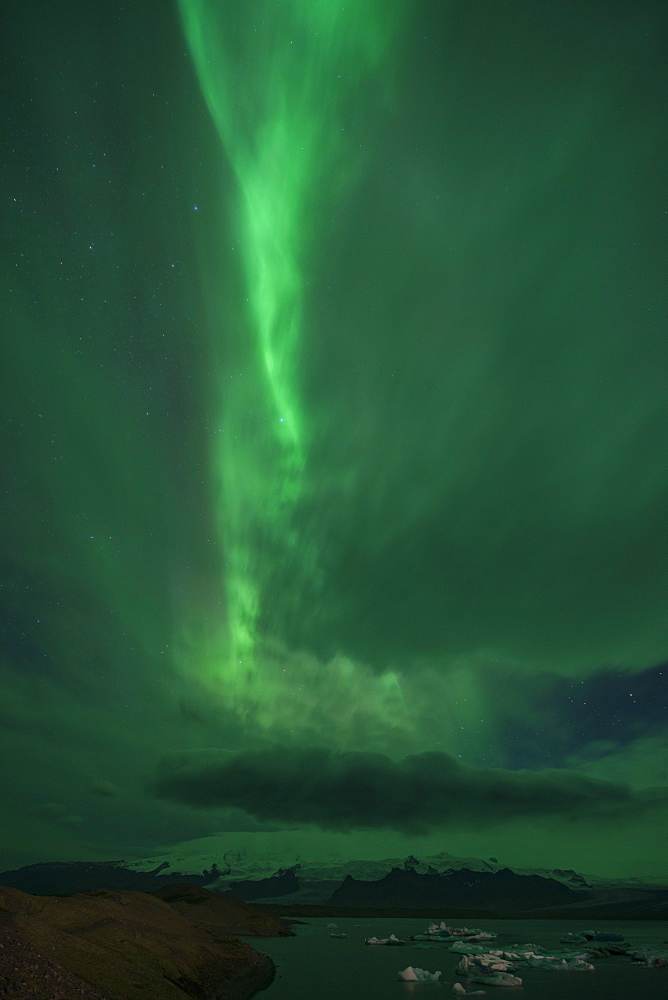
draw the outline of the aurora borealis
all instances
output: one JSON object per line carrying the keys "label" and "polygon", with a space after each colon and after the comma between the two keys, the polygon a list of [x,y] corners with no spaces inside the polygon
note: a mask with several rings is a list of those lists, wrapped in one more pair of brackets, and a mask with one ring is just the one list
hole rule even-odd
{"label": "aurora borealis", "polygon": [[355,857],[439,851],[618,875],[665,875],[668,501],[664,26],[661,6],[649,1],[395,0],[181,0],[173,4],[27,0],[7,14],[5,32],[1,436],[3,452],[0,693],[4,867],[42,860],[146,856],[216,834],[231,846]]}

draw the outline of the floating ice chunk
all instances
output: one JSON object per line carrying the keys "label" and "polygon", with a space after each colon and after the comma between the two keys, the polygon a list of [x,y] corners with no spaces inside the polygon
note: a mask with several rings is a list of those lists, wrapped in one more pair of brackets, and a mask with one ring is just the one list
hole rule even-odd
{"label": "floating ice chunk", "polygon": [[623,936],[615,933],[592,930],[586,930],[579,932],[568,932],[560,938],[560,942],[570,944],[588,942],[620,942],[624,940]]}
{"label": "floating ice chunk", "polygon": [[457,941],[451,945],[448,951],[458,954],[482,955],[483,954],[503,954],[501,951],[493,950],[486,945],[463,941]]}
{"label": "floating ice chunk", "polygon": [[513,975],[507,970],[511,968],[510,962],[491,954],[475,955],[462,955],[457,967],[457,973],[467,976],[471,981],[482,983],[487,986],[522,987],[522,979]]}
{"label": "floating ice chunk", "polygon": [[659,950],[649,947],[645,947],[639,949],[629,950],[628,954],[633,958],[634,962],[645,965],[660,968],[668,967],[668,951]]}
{"label": "floating ice chunk", "polygon": [[330,936],[332,938],[347,938],[348,935],[345,933],[331,933]]}
{"label": "floating ice chunk", "polygon": [[451,943],[454,939],[452,935],[447,935],[439,933],[428,933],[426,934],[421,934],[411,935],[411,940],[418,941],[426,941],[444,943]]}
{"label": "floating ice chunk", "polygon": [[560,971],[594,971],[595,967],[586,960],[589,956],[579,955],[566,957],[551,955],[528,955],[525,960],[530,967],[535,968],[550,969]]}
{"label": "floating ice chunk", "polygon": [[540,955],[545,953],[546,949],[534,943],[525,943],[521,944],[511,944],[506,946],[500,953],[504,957],[510,960],[522,960],[527,954]]}
{"label": "floating ice chunk", "polygon": [[328,928],[336,928],[339,926],[335,923],[329,923],[325,926]]}
{"label": "floating ice chunk", "polygon": [[387,938],[383,939],[379,939],[375,937],[372,937],[365,939],[365,944],[370,945],[386,945],[390,946],[405,945],[406,942],[397,938],[393,933]]}
{"label": "floating ice chunk", "polygon": [[[440,924],[432,923],[427,929],[426,934],[430,939],[443,941],[455,938],[464,938],[468,940],[491,940],[499,936],[494,932],[484,931],[478,928],[473,929],[466,927],[449,927],[444,920]],[[413,939],[423,939],[424,935],[415,935]]]}
{"label": "floating ice chunk", "polygon": [[453,985],[453,993],[457,995],[464,996],[478,996],[487,995],[486,991],[482,990],[469,991],[467,992],[460,982]]}
{"label": "floating ice chunk", "polygon": [[484,972],[488,971],[492,973],[509,971],[512,967],[511,963],[507,960],[495,955],[489,954],[478,954],[474,955],[462,955],[457,966],[457,972],[465,975],[469,974],[470,970]]}
{"label": "floating ice chunk", "polygon": [[523,983],[522,979],[509,973],[498,972],[491,976],[481,975],[473,975],[469,976],[472,982],[482,983],[488,986],[507,987],[521,987]]}
{"label": "floating ice chunk", "polygon": [[398,980],[406,982],[420,982],[425,983],[438,982],[441,976],[441,971],[437,971],[432,973],[417,967],[409,966],[398,974]]}

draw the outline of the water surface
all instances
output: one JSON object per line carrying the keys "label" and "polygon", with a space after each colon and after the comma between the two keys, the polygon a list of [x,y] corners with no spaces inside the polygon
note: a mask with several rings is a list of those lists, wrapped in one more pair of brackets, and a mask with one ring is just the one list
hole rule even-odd
{"label": "water surface", "polygon": [[[410,942],[410,935],[424,932],[433,921],[427,918],[344,918],[314,918],[303,924],[294,924],[295,938],[252,939],[251,944],[272,957],[278,971],[273,985],[261,996],[267,1000],[404,1000],[433,1000],[452,996],[453,983],[460,981],[467,990],[482,989],[454,972],[460,956],[447,951],[449,945]],[[501,998],[514,995],[545,1000],[666,1000],[668,993],[668,969],[635,966],[628,957],[592,958],[595,972],[562,972],[517,966],[516,974],[524,980],[522,989],[488,988],[488,996]],[[565,949],[558,941],[563,933],[594,929],[620,934],[633,945],[649,944],[658,949],[668,949],[668,926],[662,921],[597,921],[591,924],[580,921],[552,920],[469,920],[466,925],[499,932],[499,937],[490,946],[506,947],[512,944],[534,943],[548,948]],[[399,983],[396,973],[409,965],[443,973],[439,984]],[[366,936],[386,937],[393,933],[409,942],[405,947],[371,947],[364,944]],[[447,924],[458,926],[463,922],[448,919],[446,913],[442,915]],[[332,933],[347,933],[346,939],[331,938]],[[326,926],[336,922],[336,929]]]}

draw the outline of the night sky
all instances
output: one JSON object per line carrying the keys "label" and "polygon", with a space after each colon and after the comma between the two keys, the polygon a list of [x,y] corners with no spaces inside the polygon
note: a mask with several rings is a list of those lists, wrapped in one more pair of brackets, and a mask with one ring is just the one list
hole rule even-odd
{"label": "night sky", "polygon": [[667,875],[668,469],[666,14],[659,0],[126,0],[21,0],[4,10],[2,73],[0,632],[1,869],[42,860],[97,860],[157,855],[194,841],[288,857],[381,857],[443,852],[613,875]]}

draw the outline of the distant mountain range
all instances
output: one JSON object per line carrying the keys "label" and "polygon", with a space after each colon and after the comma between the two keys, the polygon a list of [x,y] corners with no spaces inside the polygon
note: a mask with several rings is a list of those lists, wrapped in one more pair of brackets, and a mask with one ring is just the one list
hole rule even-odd
{"label": "distant mountain range", "polygon": [[458,910],[470,908],[500,911],[523,911],[580,902],[590,895],[569,888],[557,880],[534,875],[520,875],[508,869],[492,872],[478,872],[462,869],[444,874],[434,873],[421,874],[413,868],[394,868],[380,880],[371,882],[357,880],[349,875],[329,899],[332,905],[344,907],[405,908],[434,907],[443,906]]}
{"label": "distant mountain range", "polygon": [[314,862],[299,860],[278,869],[269,857],[253,857],[227,852],[219,859],[177,855],[131,861],[87,862],[46,862],[0,873],[0,883],[37,895],[64,895],[96,888],[154,891],[176,881],[187,881],[247,902],[280,904],[283,909],[304,905],[347,909],[441,909],[445,911],[488,911],[497,914],[580,915],[621,913],[668,917],[668,887],[657,880],[603,880],[568,869],[511,869],[495,859],[458,858],[445,852],[420,859],[412,856],[402,859]]}

